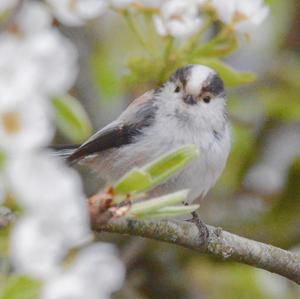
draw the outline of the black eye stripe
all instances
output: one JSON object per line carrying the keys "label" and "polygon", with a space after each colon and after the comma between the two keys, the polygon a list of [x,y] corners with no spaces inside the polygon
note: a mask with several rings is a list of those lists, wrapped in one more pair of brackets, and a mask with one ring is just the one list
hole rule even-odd
{"label": "black eye stripe", "polygon": [[210,80],[207,86],[205,86],[204,91],[207,92],[208,92],[215,96],[219,95],[223,93],[224,93],[224,84],[221,78],[216,74],[214,74]]}
{"label": "black eye stripe", "polygon": [[180,81],[184,89],[187,83],[188,77],[189,77],[192,66],[193,65],[187,65],[187,66],[177,69],[177,70],[173,76],[171,77],[171,81],[175,83],[177,80]]}
{"label": "black eye stripe", "polygon": [[[221,78],[215,73],[211,73],[211,76],[207,79],[207,83],[202,90],[202,92],[206,92],[210,93],[213,97],[223,95],[225,95],[224,86],[224,84]],[[174,73],[170,79],[171,82],[175,83],[179,81],[181,84],[184,91],[186,89],[185,88],[191,74],[191,70],[193,67],[193,65],[187,65],[187,66],[180,68]]]}

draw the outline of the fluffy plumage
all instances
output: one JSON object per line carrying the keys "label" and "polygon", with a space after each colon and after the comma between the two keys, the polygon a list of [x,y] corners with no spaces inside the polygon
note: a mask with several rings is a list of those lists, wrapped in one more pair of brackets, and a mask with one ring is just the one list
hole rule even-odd
{"label": "fluffy plumage", "polygon": [[219,76],[210,68],[200,65],[189,65],[176,71],[169,81],[155,91],[149,91],[131,103],[125,111],[113,122],[94,135],[67,158],[71,162],[77,162],[85,164],[102,177],[113,183],[134,166],[142,166],[163,154],[184,144],[194,144],[198,147],[200,152],[199,157],[180,173],[162,185],[158,187],[152,192],[156,195],[183,189],[190,189],[188,203],[198,197],[204,196],[215,183],[223,170],[230,150],[230,132],[227,118],[225,93],[223,83]]}

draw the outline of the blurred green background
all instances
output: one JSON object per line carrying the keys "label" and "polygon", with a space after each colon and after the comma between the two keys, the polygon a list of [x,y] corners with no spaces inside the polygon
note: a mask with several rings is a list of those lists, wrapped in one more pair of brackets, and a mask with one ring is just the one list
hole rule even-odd
{"label": "blurred green background", "polygon": [[[300,0],[268,0],[272,13],[249,40],[241,39],[241,48],[233,54],[224,57],[224,61],[237,70],[257,73],[257,80],[250,84],[245,84],[236,88],[228,87],[228,105],[232,125],[233,139],[232,150],[226,169],[218,183],[201,205],[199,212],[202,218],[208,223],[247,237],[292,250],[300,250]],[[171,245],[137,238],[114,236],[103,234],[100,239],[113,242],[119,246],[120,253],[127,267],[126,284],[115,298],[157,299],[161,298],[196,299],[261,299],[293,299],[300,298],[300,288],[287,280],[275,275],[243,265],[217,261],[209,257],[200,256],[194,252]],[[112,13],[107,15],[83,28],[60,28],[73,41],[79,50],[81,70],[75,87],[72,92],[82,103],[90,117],[95,130],[111,121],[138,95],[157,84],[157,65],[151,65],[152,73],[142,74],[142,68],[148,69],[147,61],[140,60],[139,77],[128,76],[128,57],[137,56],[144,51],[128,27],[124,19]],[[87,193],[93,193],[97,187],[91,179],[86,182]],[[152,28],[143,28],[148,25],[143,23],[142,27],[153,39],[157,38]],[[56,143],[69,143],[59,134],[56,139]]]}

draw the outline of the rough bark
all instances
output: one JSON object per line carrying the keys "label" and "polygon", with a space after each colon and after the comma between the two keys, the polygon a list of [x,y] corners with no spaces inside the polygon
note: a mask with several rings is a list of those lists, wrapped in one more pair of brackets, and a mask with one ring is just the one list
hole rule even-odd
{"label": "rough bark", "polygon": [[103,226],[99,225],[94,225],[93,229],[97,232],[105,231],[109,232],[139,236],[175,244],[183,246],[197,251],[204,254],[210,254],[221,259],[226,260],[234,261],[246,264],[272,272],[284,276],[300,285],[300,256],[296,254],[267,244],[244,238],[215,227],[207,226],[209,232],[209,236],[206,242],[200,238],[197,226],[193,223],[181,221],[171,221],[167,220],[161,221],[142,221],[127,219],[122,220],[112,221],[108,224]]}

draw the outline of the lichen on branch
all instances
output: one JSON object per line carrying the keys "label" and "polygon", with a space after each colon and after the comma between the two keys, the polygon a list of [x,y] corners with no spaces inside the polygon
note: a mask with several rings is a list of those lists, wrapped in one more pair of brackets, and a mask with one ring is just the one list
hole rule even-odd
{"label": "lichen on branch", "polygon": [[300,255],[266,244],[242,237],[212,226],[207,226],[209,233],[209,237],[205,243],[200,237],[198,229],[195,224],[185,221],[166,220],[156,221],[144,221],[129,219],[120,219],[115,221],[111,221],[105,225],[98,225],[92,221],[93,230],[98,233],[103,231],[107,232],[132,235],[139,236],[175,244],[191,249],[203,254],[209,254],[223,260],[234,261],[260,268],[283,276],[295,282],[300,285]]}

